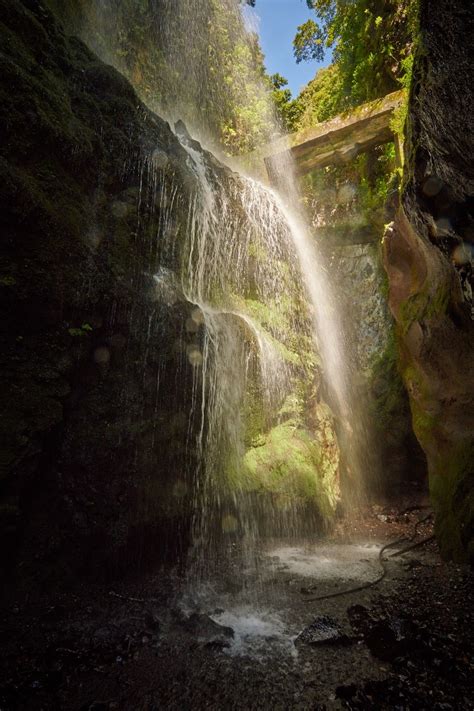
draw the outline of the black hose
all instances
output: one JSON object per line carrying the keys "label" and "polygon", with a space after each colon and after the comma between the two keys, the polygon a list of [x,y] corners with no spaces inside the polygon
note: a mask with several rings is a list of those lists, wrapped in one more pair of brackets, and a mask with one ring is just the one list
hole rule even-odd
{"label": "black hose", "polygon": [[[387,571],[386,565],[388,561],[383,558],[383,554],[387,549],[408,541],[412,542],[416,536],[419,526],[433,516],[432,511],[428,515],[418,521],[415,525],[412,535],[408,539],[404,537],[388,543],[381,548],[378,555],[378,561],[382,569],[381,573],[376,579],[363,584],[359,586],[323,595],[309,597],[304,599],[305,602],[311,602],[329,599],[352,593],[364,591],[380,583],[386,577]],[[402,555],[407,552],[428,542],[434,539],[434,534],[420,541],[392,554],[389,558]],[[307,588],[308,591],[313,588]]]}

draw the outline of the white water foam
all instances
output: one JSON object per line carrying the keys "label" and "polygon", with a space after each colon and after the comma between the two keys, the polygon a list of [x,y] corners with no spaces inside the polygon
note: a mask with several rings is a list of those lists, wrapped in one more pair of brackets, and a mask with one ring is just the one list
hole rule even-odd
{"label": "white water foam", "polygon": [[230,627],[234,630],[234,637],[230,647],[225,651],[231,656],[248,656],[257,659],[268,655],[270,646],[272,653],[279,653],[296,658],[297,652],[294,642],[297,634],[288,629],[282,618],[282,614],[274,610],[262,609],[256,609],[249,605],[241,605],[211,616],[218,624]]}
{"label": "white water foam", "polygon": [[283,546],[268,551],[276,572],[283,572],[305,578],[314,578],[322,581],[333,580],[352,580],[363,581],[372,575],[374,566],[377,562],[380,546],[373,544],[356,544],[324,544],[307,548]]}

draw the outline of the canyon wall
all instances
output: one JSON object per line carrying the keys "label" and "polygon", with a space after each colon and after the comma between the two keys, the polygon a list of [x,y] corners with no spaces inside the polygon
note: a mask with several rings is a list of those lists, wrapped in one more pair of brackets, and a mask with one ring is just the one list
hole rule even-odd
{"label": "canyon wall", "polygon": [[[206,344],[206,322],[182,284],[191,281],[193,264],[199,264],[203,293],[211,292],[210,311],[239,322],[232,330],[239,347],[229,353],[229,361],[246,351],[246,370],[252,373],[241,412],[237,402],[230,418],[246,420],[246,471],[227,472],[259,512],[266,501],[275,518],[286,516],[294,501],[316,523],[333,515],[338,494],[338,450],[331,412],[319,399],[321,368],[311,360],[311,337],[301,332],[308,311],[301,289],[276,303],[266,297],[265,267],[276,265],[290,286],[297,283],[298,262],[288,254],[288,225],[262,188],[249,197],[264,204],[274,221],[272,237],[282,249],[278,259],[263,253],[259,242],[266,238],[265,225],[246,208],[244,180],[191,140],[182,124],[178,136],[140,101],[131,85],[118,71],[99,60],[82,41],[68,34],[52,12],[39,0],[0,0],[0,28],[6,51],[0,56],[3,84],[0,106],[0,203],[3,240],[0,258],[1,322],[1,414],[0,535],[2,564],[10,569],[17,564],[48,577],[69,572],[109,576],[142,570],[148,562],[184,560],[199,507],[197,478],[205,475],[203,443],[210,427],[206,408],[217,392],[207,377],[224,342]],[[283,361],[297,392],[273,409],[263,406],[259,374],[259,339]],[[241,261],[218,273],[218,242],[228,257],[231,236],[242,241],[233,246]],[[216,194],[219,217],[195,209],[203,189]],[[245,271],[243,294],[220,293],[240,271]],[[218,472],[224,478],[233,453],[221,453]],[[229,520],[222,499],[216,525]],[[221,389],[232,379],[234,363],[229,362]],[[288,477],[279,475],[288,458],[293,462]],[[194,229],[193,257],[187,252]],[[244,314],[235,313],[237,300]],[[224,432],[223,421],[215,429]]]}
{"label": "canyon wall", "polygon": [[430,2],[422,0],[420,8],[420,32],[410,96],[405,150],[406,158],[401,204],[394,223],[388,226],[384,241],[385,264],[390,284],[389,303],[396,321],[400,350],[400,365],[410,398],[414,430],[428,460],[431,496],[435,507],[437,536],[444,555],[458,559],[474,558],[474,371],[472,367],[474,340],[472,273],[474,250],[474,124],[474,106],[471,51],[474,34],[472,8],[460,0]]}

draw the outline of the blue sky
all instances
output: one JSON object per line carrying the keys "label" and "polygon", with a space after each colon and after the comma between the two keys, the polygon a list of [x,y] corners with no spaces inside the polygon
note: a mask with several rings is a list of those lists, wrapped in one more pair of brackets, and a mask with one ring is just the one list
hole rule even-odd
{"label": "blue sky", "polygon": [[320,66],[326,66],[330,60],[329,55],[323,65],[313,61],[296,64],[293,54],[292,42],[298,25],[315,16],[308,8],[305,0],[257,0],[255,9],[250,11],[252,15],[256,15],[262,48],[265,55],[266,70],[271,74],[278,72],[287,78],[294,97],[298,94],[300,89],[312,79]]}

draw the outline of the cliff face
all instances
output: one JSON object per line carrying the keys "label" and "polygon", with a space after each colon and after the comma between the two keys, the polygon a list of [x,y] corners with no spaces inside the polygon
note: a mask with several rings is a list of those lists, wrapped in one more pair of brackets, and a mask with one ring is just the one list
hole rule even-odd
{"label": "cliff face", "polygon": [[[186,444],[189,424],[186,416],[191,396],[191,368],[178,345],[191,309],[173,285],[155,278],[159,246],[165,233],[174,235],[177,248],[167,267],[179,258],[181,214],[186,212],[193,178],[186,166],[186,153],[165,123],[146,109],[119,73],[100,62],[79,40],[66,35],[40,1],[2,0],[0,7],[2,94],[1,98],[0,197],[2,240],[0,288],[2,293],[1,357],[2,459],[0,486],[0,537],[6,560],[14,558],[19,545],[55,566],[65,549],[73,567],[123,567],[138,564],[146,555],[145,538],[154,558],[177,555],[186,544],[189,516],[187,497],[171,495],[178,479],[184,489],[193,466]],[[160,192],[153,191],[159,178]],[[168,204],[174,203],[173,218]]]}
{"label": "cliff face", "polygon": [[444,555],[462,559],[474,557],[474,372],[472,366],[474,331],[472,291],[472,268],[474,252],[474,166],[472,160],[474,149],[474,100],[470,51],[473,37],[473,17],[468,5],[460,0],[430,2],[422,0],[420,12],[420,44],[415,64],[408,119],[408,134],[406,148],[405,184],[401,206],[394,224],[388,228],[385,240],[385,263],[390,285],[390,306],[398,325],[403,375],[409,392],[414,430],[428,458],[431,495],[436,509],[438,538]]}
{"label": "cliff face", "polygon": [[363,403],[362,413],[365,419],[370,446],[370,454],[367,458],[368,468],[367,476],[373,491],[395,492],[406,488],[407,482],[425,478],[426,470],[423,454],[413,433],[407,395],[398,370],[398,351],[394,330],[394,321],[388,308],[386,292],[386,278],[381,259],[380,236],[375,235],[374,243],[357,244],[334,247],[331,253],[331,277],[343,306],[345,327],[354,364],[354,379],[353,386],[359,402]]}
{"label": "cliff face", "polygon": [[[0,267],[3,314],[0,331],[1,436],[0,517],[1,564],[8,567],[21,561],[23,570],[48,576],[66,572],[110,575],[141,570],[147,561],[179,560],[187,550],[206,471],[207,432],[215,432],[217,473],[221,479],[228,469],[227,500],[214,491],[216,530],[228,519],[227,503],[233,501],[232,520],[241,515],[233,493],[244,491],[258,511],[265,501],[279,513],[294,504],[320,523],[333,516],[338,490],[338,453],[332,415],[319,401],[320,368],[313,362],[307,308],[301,291],[290,291],[297,282],[289,228],[272,197],[228,169],[189,138],[183,125],[177,127],[180,139],[138,99],[130,84],[113,68],[102,63],[78,38],[70,37],[40,0],[0,0],[0,31],[5,49],[0,58],[3,86],[0,101],[0,207],[3,238]],[[271,413],[264,411],[259,338],[286,376]],[[226,418],[245,423],[241,457],[250,449],[245,478],[223,446]],[[250,377],[234,376],[242,390],[229,404],[227,398],[239,357]],[[212,423],[207,408],[218,400],[217,378],[224,403]],[[218,350],[228,353],[228,361],[217,371]],[[281,486],[281,460],[292,468]],[[211,303],[209,322],[196,303]],[[263,248],[283,247],[278,260]],[[273,301],[270,292],[276,274],[278,287]]]}

